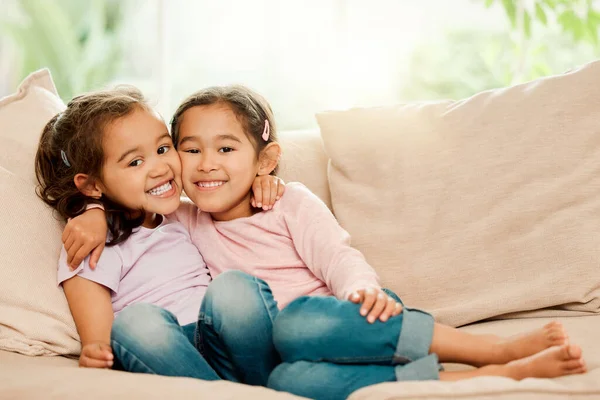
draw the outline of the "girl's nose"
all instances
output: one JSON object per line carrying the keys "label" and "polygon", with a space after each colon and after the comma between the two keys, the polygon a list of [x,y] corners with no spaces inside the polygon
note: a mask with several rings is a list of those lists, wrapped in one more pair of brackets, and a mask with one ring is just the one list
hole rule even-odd
{"label": "girl's nose", "polygon": [[151,176],[154,177],[160,177],[167,174],[170,170],[170,166],[165,162],[159,162],[155,163],[151,171]]}
{"label": "girl's nose", "polygon": [[217,169],[216,165],[216,161],[213,155],[207,154],[209,152],[205,152],[201,154],[199,158],[200,158],[198,166],[198,170],[204,172],[209,172],[214,170]]}

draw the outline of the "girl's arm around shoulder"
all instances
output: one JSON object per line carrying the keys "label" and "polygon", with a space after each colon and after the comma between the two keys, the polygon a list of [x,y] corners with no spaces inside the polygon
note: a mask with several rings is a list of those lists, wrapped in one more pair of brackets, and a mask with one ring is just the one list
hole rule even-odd
{"label": "girl's arm around shoulder", "polygon": [[327,285],[337,298],[347,300],[350,294],[357,290],[369,287],[380,287],[378,276],[361,253],[350,245],[350,235],[339,224],[331,212],[323,202],[305,186],[299,183],[287,183],[286,193],[280,201],[280,207],[297,252],[310,270]]}
{"label": "girl's arm around shoulder", "polygon": [[63,244],[68,255],[67,262],[71,269],[75,269],[91,252],[91,259],[90,264],[93,270],[105,246],[108,231],[108,227],[104,210],[100,205],[92,204],[87,206],[86,211],[80,215],[73,218],[68,221],[63,232],[62,239]]}

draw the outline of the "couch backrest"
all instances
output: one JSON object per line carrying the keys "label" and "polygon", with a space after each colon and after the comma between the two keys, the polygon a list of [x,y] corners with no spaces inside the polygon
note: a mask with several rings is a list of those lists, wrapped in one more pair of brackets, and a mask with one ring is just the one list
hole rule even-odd
{"label": "couch backrest", "polygon": [[329,178],[333,211],[340,222],[352,235],[353,243],[382,276],[383,284],[395,290],[408,305],[432,311],[440,321],[453,325],[460,325],[505,314],[544,309],[545,314],[600,313],[600,61],[574,71],[509,88],[484,92],[465,100],[410,104],[322,113],[317,115],[327,154],[331,159]]}
{"label": "couch backrest", "polygon": [[52,116],[66,108],[59,97],[48,70],[40,70],[26,78],[16,93],[0,100],[0,139],[3,144],[0,150],[0,258],[0,350],[14,351],[33,356],[63,354],[77,354],[80,349],[77,332],[62,290],[56,283],[56,268],[61,245],[60,241],[62,226],[49,209],[35,194],[34,156],[42,129]]}
{"label": "couch backrest", "polygon": [[313,130],[295,131],[288,131],[280,132],[278,139],[283,149],[283,154],[278,175],[286,182],[298,181],[304,184],[319,197],[332,210],[331,199],[327,174],[328,158],[324,150],[322,138],[318,129]]}

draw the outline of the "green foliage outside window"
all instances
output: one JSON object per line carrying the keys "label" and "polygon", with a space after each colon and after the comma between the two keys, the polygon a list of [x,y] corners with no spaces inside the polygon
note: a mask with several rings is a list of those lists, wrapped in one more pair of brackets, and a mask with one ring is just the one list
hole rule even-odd
{"label": "green foliage outside window", "polygon": [[18,50],[16,57],[18,81],[29,73],[43,67],[49,67],[58,90],[64,100],[69,100],[75,95],[97,87],[99,82],[104,83],[110,81],[118,70],[121,57],[121,47],[118,35],[121,21],[121,6],[118,0],[107,1],[99,0],[82,1],[78,0],[43,1],[29,0],[14,0],[19,15],[0,16],[0,31],[11,39]]}
{"label": "green foliage outside window", "polygon": [[431,43],[424,43],[417,48],[410,62],[409,77],[399,92],[403,100],[461,99],[484,90],[512,85],[550,75],[564,72],[574,67],[598,58],[600,48],[598,34],[600,14],[596,9],[592,0],[475,0],[488,8],[499,4],[506,15],[510,33],[464,29],[447,33],[441,40]]}

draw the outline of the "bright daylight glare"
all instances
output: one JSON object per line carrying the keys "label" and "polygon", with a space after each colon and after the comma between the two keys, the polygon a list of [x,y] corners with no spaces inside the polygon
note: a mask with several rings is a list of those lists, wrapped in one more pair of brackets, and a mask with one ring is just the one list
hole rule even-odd
{"label": "bright daylight glare", "polygon": [[245,84],[265,95],[274,107],[280,129],[292,130],[316,127],[315,112],[357,106],[380,105],[418,100],[459,99],[487,89],[505,86],[568,70],[599,57],[597,26],[600,20],[595,1],[478,0],[324,0],[217,0],[91,0],[3,0],[0,20],[0,95],[9,94],[28,73],[42,67],[49,67],[62,99],[66,101],[76,94],[125,82],[140,87],[167,119],[180,101],[192,92],[206,86],[233,83]]}

